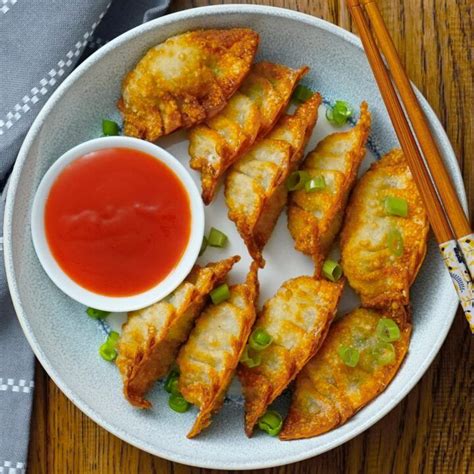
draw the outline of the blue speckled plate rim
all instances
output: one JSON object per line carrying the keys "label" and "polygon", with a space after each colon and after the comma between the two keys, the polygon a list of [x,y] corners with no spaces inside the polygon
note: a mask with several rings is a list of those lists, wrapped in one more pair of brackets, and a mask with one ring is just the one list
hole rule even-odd
{"label": "blue speckled plate rim", "polygon": [[[281,8],[263,6],[234,4],[202,7],[171,14],[135,28],[120,36],[103,47],[84,62],[64,81],[52,95],[36,118],[27,135],[19,153],[10,181],[7,197],[4,224],[4,246],[6,273],[13,303],[23,330],[36,356],[49,375],[67,397],[83,412],[101,426],[119,438],[138,448],[168,460],[198,467],[217,469],[235,469],[244,470],[268,468],[296,462],[321,454],[346,442],[367,429],[383,417],[403,399],[423,375],[438,352],[450,328],[458,306],[457,297],[453,291],[449,305],[453,309],[446,316],[444,324],[439,330],[437,340],[433,341],[431,351],[425,361],[421,364],[400,393],[395,397],[380,411],[335,441],[324,444],[316,443],[313,449],[270,462],[262,463],[249,461],[243,464],[230,462],[225,463],[200,461],[196,462],[191,454],[185,456],[170,449],[161,449],[157,451],[155,447],[137,438],[133,435],[105,421],[99,413],[72,392],[64,382],[46,357],[32,332],[20,299],[14,271],[12,248],[12,223],[14,207],[14,200],[23,166],[28,157],[29,150],[37,134],[41,132],[43,121],[54,107],[58,99],[66,93],[79,76],[93,64],[118,46],[139,35],[154,29],[158,26],[165,25],[193,17],[233,13],[258,14],[268,14],[302,22],[335,35],[362,50],[361,41],[353,34],[324,20],[294,11]],[[460,196],[464,209],[467,209],[466,195],[461,174],[453,149],[445,132],[437,117],[422,94],[416,88],[416,94],[427,114],[427,118],[437,129],[438,137],[445,145],[454,164],[454,178],[460,185]]]}

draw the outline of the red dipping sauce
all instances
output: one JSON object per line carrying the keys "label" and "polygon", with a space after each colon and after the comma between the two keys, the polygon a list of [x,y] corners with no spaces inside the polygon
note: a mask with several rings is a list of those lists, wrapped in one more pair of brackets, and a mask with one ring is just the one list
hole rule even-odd
{"label": "red dipping sauce", "polygon": [[84,155],[67,166],[59,175],[50,190],[45,207],[45,228],[47,240],[52,254],[64,272],[79,285],[93,292],[106,296],[129,296],[141,293],[153,287],[165,278],[179,262],[189,241],[191,230],[191,210],[188,195],[182,183],[171,169],[150,155],[127,148],[109,148]]}

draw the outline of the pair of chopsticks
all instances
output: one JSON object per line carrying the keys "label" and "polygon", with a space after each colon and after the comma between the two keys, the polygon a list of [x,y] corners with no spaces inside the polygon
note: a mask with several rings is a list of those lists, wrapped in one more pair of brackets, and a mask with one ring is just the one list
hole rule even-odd
{"label": "pair of chopsticks", "polygon": [[[428,217],[443,258],[451,277],[471,330],[474,334],[473,280],[474,276],[474,235],[456,193],[430,129],[424,113],[419,104],[375,0],[347,0],[347,4],[356,25],[372,70],[401,146],[425,206]],[[395,87],[403,103],[404,109],[400,103]],[[382,52],[388,65],[388,71],[382,56]],[[379,50],[375,38],[378,40]]]}

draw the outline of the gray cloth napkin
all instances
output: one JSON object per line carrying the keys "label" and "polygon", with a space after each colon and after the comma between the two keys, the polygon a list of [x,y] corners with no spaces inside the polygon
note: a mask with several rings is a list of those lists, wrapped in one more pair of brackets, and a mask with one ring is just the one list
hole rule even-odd
{"label": "gray cloth napkin", "polygon": [[[157,17],[166,12],[171,0],[68,0],[0,0],[0,183],[3,188],[24,138],[34,119],[49,97],[80,60],[116,36],[141,23]],[[22,332],[14,311],[6,282],[4,265],[0,265],[0,474],[14,474],[25,472],[29,437],[29,429],[34,382],[34,357]],[[4,192],[0,204],[0,222],[3,222],[4,206]],[[0,237],[0,251],[3,257],[3,237]]]}

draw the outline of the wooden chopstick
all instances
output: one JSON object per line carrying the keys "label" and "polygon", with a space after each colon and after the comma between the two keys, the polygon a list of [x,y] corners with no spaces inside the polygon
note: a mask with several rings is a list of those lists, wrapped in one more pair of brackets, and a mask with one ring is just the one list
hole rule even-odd
{"label": "wooden chopstick", "polygon": [[367,57],[396,133],[421,196],[424,202],[427,214],[445,263],[451,276],[454,285],[472,332],[474,333],[473,298],[472,280],[467,266],[459,249],[449,222],[428,171],[401,105],[384,62],[380,53],[358,0],[347,0],[348,6],[359,32]]}
{"label": "wooden chopstick", "polygon": [[374,35],[389,66],[391,76],[397,88],[419,145],[423,153],[427,165],[446,212],[455,236],[462,251],[472,279],[474,278],[474,237],[467,217],[462,207],[430,129],[424,113],[421,108],[408,77],[404,69],[397,51],[375,0],[361,0],[373,28]]}

